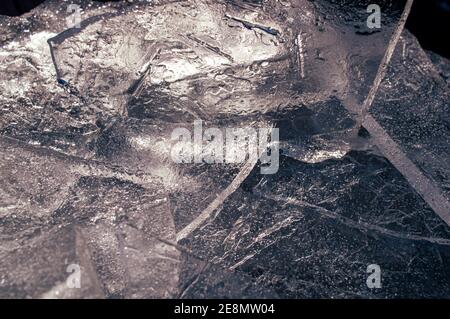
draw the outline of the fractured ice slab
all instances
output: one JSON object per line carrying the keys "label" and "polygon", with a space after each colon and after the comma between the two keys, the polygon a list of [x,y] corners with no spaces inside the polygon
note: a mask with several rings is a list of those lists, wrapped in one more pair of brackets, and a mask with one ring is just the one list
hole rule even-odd
{"label": "fractured ice slab", "polygon": [[178,284],[179,264],[179,252],[172,246],[163,241],[175,241],[175,228],[168,204],[168,198],[163,188],[158,185],[158,177],[147,183],[136,177],[140,185],[117,175],[119,171],[97,164],[91,163],[41,148],[31,147],[15,141],[1,138],[1,173],[4,178],[0,190],[2,201],[0,220],[1,238],[0,248],[2,277],[1,297],[17,296],[44,297],[54,296],[58,292],[63,295],[73,293],[64,283],[69,274],[65,270],[71,263],[82,267],[81,280],[85,288],[93,291],[78,297],[131,297],[136,298],[169,297],[174,295]]}
{"label": "fractured ice slab", "polygon": [[[278,175],[259,176],[256,169],[235,193],[228,199],[214,216],[182,242],[195,253],[220,266],[236,270],[252,276],[257,284],[274,290],[281,298],[379,297],[384,298],[449,296],[450,229],[427,205],[393,166],[382,157],[365,152],[352,152],[339,160],[329,160],[315,164],[303,163],[287,157],[283,157]],[[382,289],[369,290],[366,285],[367,274],[366,269],[369,264],[378,264],[382,270]]]}
{"label": "fractured ice slab", "polygon": [[380,87],[379,93],[371,109],[373,115],[386,130],[421,171],[436,184],[450,202],[450,169],[449,165],[450,141],[449,125],[450,121],[450,103],[450,89],[446,83],[445,70],[433,64],[426,53],[420,46],[417,41],[409,32],[405,31],[401,41],[397,47],[386,77]]}
{"label": "fractured ice slab", "polygon": [[[84,10],[80,29],[67,29],[60,1],[50,0],[20,18],[0,18],[1,41],[0,110],[1,176],[5,178],[0,188],[0,297],[103,297],[110,298],[179,297],[387,297],[448,296],[448,226],[439,220],[403,177],[373,146],[374,142],[359,125],[358,111],[369,91],[403,9],[405,1],[380,1],[384,21],[381,30],[366,29],[368,1],[181,1],[126,2],[104,4],[75,0]],[[206,127],[279,127],[282,161],[279,174],[265,177],[259,174],[259,163],[250,161],[228,165],[200,163],[177,164],[170,158],[171,132],[178,127],[190,128],[194,120],[202,119]],[[365,287],[365,266],[377,262],[385,273],[384,291],[370,291]],[[74,291],[66,285],[67,267],[73,263],[80,265],[82,289]],[[441,154],[424,167],[445,172],[445,143],[441,142]],[[442,102],[447,92],[442,81],[435,87],[436,99]],[[393,96],[408,89],[392,91],[383,85],[379,96]],[[394,68],[402,71],[414,68],[406,64]],[[383,103],[379,114],[390,113]]]}

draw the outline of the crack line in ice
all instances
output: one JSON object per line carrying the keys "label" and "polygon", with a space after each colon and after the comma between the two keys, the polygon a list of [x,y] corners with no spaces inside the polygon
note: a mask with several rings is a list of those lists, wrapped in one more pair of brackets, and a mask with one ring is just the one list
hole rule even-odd
{"label": "crack line in ice", "polygon": [[368,112],[375,98],[381,83],[385,76],[390,61],[398,43],[405,26],[405,24],[411,10],[414,0],[408,0],[394,34],[391,39],[376,76],[373,84],[364,102],[361,112],[361,125],[365,127],[372,137],[376,145],[387,159],[391,162],[423,199],[444,222],[450,225],[450,204],[435,184],[421,172],[419,168],[410,160],[400,147],[376,121]]}
{"label": "crack line in ice", "polygon": [[209,218],[216,209],[222,205],[225,200],[239,188],[242,183],[248,176],[253,169],[257,162],[258,158],[252,156],[247,162],[228,187],[224,190],[210,203],[206,209],[189,224],[179,232],[176,237],[177,242],[187,237],[195,230],[205,221]]}
{"label": "crack line in ice", "polygon": [[20,147],[43,156],[53,156],[61,160],[66,161],[72,164],[70,168],[73,173],[83,176],[89,176],[107,178],[115,178],[124,181],[130,182],[141,186],[145,188],[149,185],[154,185],[159,183],[163,183],[162,178],[151,174],[138,171],[129,171],[117,166],[114,166],[97,160],[87,159],[73,155],[68,154],[49,148],[38,145],[33,145],[14,138],[2,135],[4,136],[0,136],[0,142],[4,142],[15,147]]}
{"label": "crack line in ice", "polygon": [[271,35],[276,36],[280,33],[278,30],[270,27],[253,23],[242,19],[225,14],[225,17],[232,20],[242,23],[243,26],[248,29],[253,29],[255,28],[265,32]]}
{"label": "crack line in ice", "polygon": [[301,33],[299,33],[296,40],[296,43],[298,47],[299,65],[300,70],[300,74],[301,78],[303,78],[305,77],[305,73],[304,68],[305,68],[304,61],[305,60],[304,58],[303,39],[302,41]]}
{"label": "crack line in ice", "polygon": [[282,201],[295,206],[312,208],[320,212],[323,216],[334,219],[349,227],[355,228],[363,232],[371,231],[388,236],[406,240],[417,241],[423,241],[439,245],[450,246],[450,240],[443,238],[427,237],[403,233],[395,231],[375,225],[360,221],[356,221],[331,211],[323,207],[293,198],[276,195],[264,194],[255,190],[255,194],[261,197],[277,201]]}
{"label": "crack line in ice", "polygon": [[[250,156],[249,160],[245,164],[227,188],[222,191],[191,223],[186,226],[177,234],[176,238],[177,242],[187,237],[203,224],[206,220],[210,218],[213,212],[219,208],[229,196],[235,192],[249,175],[255,166],[259,159],[258,156]],[[273,126],[269,133],[271,137]],[[265,149],[267,146],[262,148]]]}
{"label": "crack line in ice", "polygon": [[399,171],[416,191],[438,216],[450,226],[450,204],[435,184],[421,172],[421,171],[401,150],[399,146],[376,121],[372,116],[367,115],[363,123],[364,126],[374,139],[379,149],[386,157]]}
{"label": "crack line in ice", "polygon": [[362,113],[361,111],[363,121],[373,102],[380,85],[385,76],[390,61],[403,31],[412,6],[414,0],[408,0],[405,6],[404,10],[396,28],[393,35],[390,40],[387,49],[379,67],[373,84],[363,104]]}

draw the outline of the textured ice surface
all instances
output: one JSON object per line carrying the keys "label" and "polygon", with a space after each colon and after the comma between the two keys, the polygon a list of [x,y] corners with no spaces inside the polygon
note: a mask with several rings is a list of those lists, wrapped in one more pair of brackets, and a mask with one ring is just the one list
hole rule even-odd
{"label": "textured ice surface", "polygon": [[435,181],[450,201],[450,171],[449,162],[450,140],[450,90],[448,84],[448,68],[449,62],[442,58],[435,58],[436,64],[429,58],[426,52],[422,50],[414,37],[409,33],[405,31],[395,53],[387,75],[380,88],[380,92],[371,109],[374,116],[394,139],[400,144],[410,159],[430,178]]}
{"label": "textured ice surface", "polygon": [[[381,141],[360,128],[360,107],[366,99],[404,7],[403,1],[380,1],[383,14],[383,28],[375,31],[366,27],[368,1],[163,1],[104,4],[72,0],[83,7],[81,29],[68,29],[65,22],[67,1],[50,0],[20,18],[0,17],[0,175],[0,297],[155,298],[182,297],[449,297],[450,231],[402,174],[376,147]],[[412,36],[404,33],[371,109],[371,113],[429,179],[448,195],[448,61],[433,55],[431,62]],[[277,174],[261,176],[258,163],[214,164],[176,164],[170,159],[171,133],[177,127],[192,128],[194,119],[202,119],[205,127],[279,127],[280,133],[281,168]],[[378,263],[383,271],[383,289],[371,290],[366,287],[366,266]],[[69,288],[66,283],[71,263],[81,266],[81,289]]]}
{"label": "textured ice surface", "polygon": [[[260,285],[273,289],[283,298],[378,297],[430,297],[447,296],[450,288],[448,278],[448,261],[450,250],[450,230],[427,206],[390,163],[381,157],[363,152],[351,152],[340,160],[328,160],[314,165],[283,157],[279,174],[263,177],[254,172],[224,204],[217,216],[183,242],[193,251],[216,263],[247,273]],[[383,289],[373,291],[366,287],[366,267],[371,263],[379,264],[384,270]]]}

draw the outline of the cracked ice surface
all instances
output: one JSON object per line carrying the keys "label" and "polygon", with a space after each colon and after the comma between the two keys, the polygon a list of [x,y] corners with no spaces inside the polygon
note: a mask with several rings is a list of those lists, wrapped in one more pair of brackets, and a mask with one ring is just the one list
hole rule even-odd
{"label": "cracked ice surface", "polygon": [[[380,93],[371,110],[377,120],[386,127],[390,135],[402,145],[408,155],[425,173],[429,177],[436,181],[446,196],[450,201],[450,168],[448,164],[450,133],[449,134],[450,114],[449,104],[450,96],[449,86],[446,84],[445,69],[450,63],[444,58],[440,58],[435,65],[426,52],[422,50],[414,37],[409,32],[405,31],[401,42],[397,48],[388,74],[381,87]],[[408,99],[409,103],[405,103]]]}
{"label": "cracked ice surface", "polygon": [[[154,298],[231,297],[449,297],[450,230],[408,182],[408,176],[387,160],[377,146],[383,142],[360,128],[359,108],[368,94],[403,9],[404,1],[380,1],[385,14],[384,27],[377,33],[365,28],[367,1],[226,1],[164,1],[102,4],[73,0],[84,8],[81,29],[67,29],[61,1],[49,0],[28,14],[17,18],[0,17],[0,90],[0,176],[0,297]],[[441,77],[448,62],[434,56],[432,64],[413,37],[405,32],[370,111],[402,149],[437,187],[447,192],[448,146],[445,124],[449,84]],[[205,127],[278,127],[280,131],[280,169],[275,175],[260,175],[258,162],[227,164],[177,164],[170,160],[171,132],[180,127],[191,129],[194,119],[202,119]],[[375,263],[383,268],[383,289],[377,292],[366,288],[366,266]],[[71,289],[65,283],[71,263],[81,266],[81,289]],[[434,132],[438,139],[431,134],[408,134],[415,125],[414,114],[423,114],[425,119],[416,132]],[[419,103],[409,103],[419,95],[433,100],[429,109],[420,109]]]}

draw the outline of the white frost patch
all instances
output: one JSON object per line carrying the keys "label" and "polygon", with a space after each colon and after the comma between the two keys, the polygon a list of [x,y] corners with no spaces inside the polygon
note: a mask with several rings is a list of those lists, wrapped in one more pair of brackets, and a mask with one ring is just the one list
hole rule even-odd
{"label": "white frost patch", "polygon": [[129,138],[129,142],[136,150],[141,151],[152,151],[157,154],[166,156],[170,154],[171,146],[168,142],[169,141],[158,138],[154,138],[146,136],[143,137],[139,136],[134,136]]}
{"label": "white frost patch", "polygon": [[343,157],[347,154],[348,150],[346,149],[341,149],[339,150],[330,151],[328,150],[322,150],[309,154],[305,156],[305,161],[309,163],[317,163],[330,159],[339,159]]}
{"label": "white frost patch", "polygon": [[[38,33],[32,34],[27,38],[20,41],[12,41],[1,49],[0,54],[0,69],[4,76],[0,83],[0,87],[5,96],[20,97],[25,96],[27,92],[36,85],[35,83],[43,80],[45,84],[56,83],[56,72],[51,57],[50,49],[47,40],[57,34],[45,31]],[[16,80],[16,75],[30,70],[38,73],[38,76],[22,77]],[[10,78],[9,74],[14,75],[14,78]]]}

